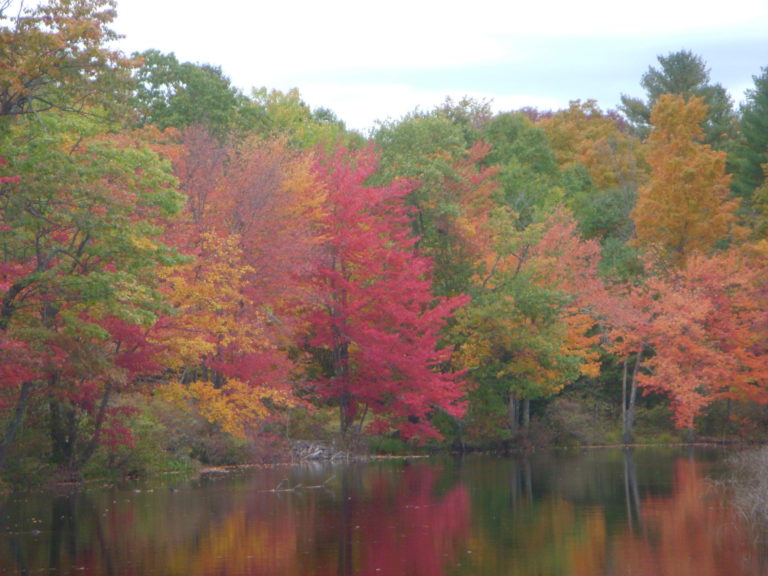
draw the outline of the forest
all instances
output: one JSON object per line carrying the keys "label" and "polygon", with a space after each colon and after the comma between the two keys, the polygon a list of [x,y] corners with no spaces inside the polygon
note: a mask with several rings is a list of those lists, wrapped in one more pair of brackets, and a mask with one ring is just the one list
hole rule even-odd
{"label": "forest", "polygon": [[396,453],[424,450],[527,450],[542,446],[698,441],[760,442],[768,436],[768,67],[755,71],[754,84],[738,108],[699,55],[684,50],[658,56],[639,80],[645,99],[624,96],[618,110],[603,111],[595,100],[573,101],[567,109],[493,112],[491,103],[467,98],[377,124],[369,135],[350,130],[332,111],[303,102],[300,92],[258,88],[243,94],[216,65],[185,62],[154,49],[130,56],[113,49],[116,8],[113,0],[51,0],[16,14],[0,1],[0,475],[9,484],[109,474],[124,475],[286,459],[298,441],[325,443],[338,451]]}

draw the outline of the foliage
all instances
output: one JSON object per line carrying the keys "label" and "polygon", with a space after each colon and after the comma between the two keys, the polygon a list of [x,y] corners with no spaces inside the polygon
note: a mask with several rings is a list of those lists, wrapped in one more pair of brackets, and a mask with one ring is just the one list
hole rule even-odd
{"label": "foliage", "polygon": [[156,50],[148,50],[134,56],[142,63],[134,74],[136,89],[134,99],[142,124],[153,124],[162,129],[172,126],[181,129],[196,124],[202,125],[211,132],[223,136],[234,123],[242,97],[218,67],[206,64],[180,63],[173,53],[164,54]]}
{"label": "foliage", "polygon": [[661,68],[657,69],[651,66],[641,79],[641,85],[645,90],[648,99],[644,102],[640,99],[622,95],[621,110],[642,136],[648,136],[653,123],[651,119],[652,111],[661,97],[669,94],[679,96],[686,101],[694,97],[701,99],[707,109],[704,125],[705,142],[717,149],[723,149],[735,135],[735,118],[732,101],[722,85],[710,83],[709,70],[701,57],[686,50],[682,50],[657,57]]}
{"label": "foliage", "polygon": [[707,429],[752,435],[764,422],[754,407],[768,403],[767,243],[768,195],[764,121],[765,69],[746,96],[736,143],[730,99],[699,57],[685,50],[662,57],[641,79],[648,99],[623,98],[625,120],[588,99],[556,112],[493,112],[489,102],[465,98],[381,124],[369,139],[349,131],[331,110],[309,106],[297,89],[238,91],[218,66],[178,62],[174,54],[149,50],[131,60],[107,46],[118,37],[109,27],[116,16],[112,0],[52,0],[11,12],[12,0],[0,1],[0,122],[0,443],[0,463],[9,478],[58,467],[71,477],[89,463],[137,474],[163,466],[152,445],[160,442],[173,462],[229,462],[271,452],[275,433],[330,435],[333,408],[346,441],[364,428],[392,446],[411,440],[504,445],[533,438],[517,432],[533,418],[545,436],[547,422],[563,437],[591,442],[603,432],[589,429],[587,406],[618,405],[621,388],[626,423],[637,385],[647,394],[637,402],[639,417],[663,422],[669,409],[677,426],[692,429],[703,413]]}
{"label": "foliage", "polygon": [[0,52],[3,56],[3,65],[0,69],[0,117],[15,116],[56,109],[82,112],[87,111],[94,112],[93,106],[105,107],[114,114],[126,100],[130,83],[130,70],[135,64],[119,52],[109,49],[106,45],[119,37],[108,27],[116,16],[114,0],[48,0],[28,9],[21,1],[14,16],[8,15],[14,7],[7,2],[0,10]]}
{"label": "foliage", "polygon": [[515,404],[519,398],[526,400],[554,396],[568,383],[582,376],[595,376],[599,370],[596,349],[597,338],[593,331],[594,320],[589,312],[593,301],[600,298],[602,284],[597,277],[599,246],[595,241],[583,241],[578,237],[575,220],[562,208],[544,222],[516,233],[514,222],[501,227],[502,220],[497,220],[496,252],[486,264],[486,273],[477,277],[474,298],[468,307],[458,313],[454,331],[460,343],[456,361],[459,367],[466,370],[476,385],[471,396],[488,408],[502,414],[501,405],[509,405],[508,425],[513,431],[516,425]]}
{"label": "foliage", "polygon": [[679,267],[694,253],[707,253],[730,236],[735,219],[736,202],[728,199],[729,176],[725,172],[725,153],[716,151],[700,141],[702,134],[701,124],[706,110],[702,100],[694,97],[687,101],[671,95],[662,95],[654,109],[652,119],[654,130],[648,140],[648,162],[651,168],[651,178],[638,192],[638,200],[632,216],[635,223],[638,245],[653,252],[658,258]]}
{"label": "foliage", "polygon": [[[6,342],[41,356],[45,372],[32,378],[46,381],[45,393],[50,401],[54,443],[62,441],[60,457],[72,466],[75,458],[88,458],[92,448],[75,456],[77,413],[93,417],[93,442],[110,430],[111,413],[106,404],[112,388],[129,385],[137,378],[160,368],[152,360],[153,348],[144,334],[164,308],[153,274],[156,267],[174,263],[175,255],[157,239],[167,219],[182,206],[167,165],[146,147],[128,146],[118,137],[100,133],[97,125],[88,118],[53,114],[15,126],[5,142],[9,149],[6,168],[20,178],[4,184],[0,198],[0,238],[4,246],[1,327]],[[22,416],[26,388],[22,385],[18,408]],[[30,362],[19,357],[20,368]],[[66,425],[68,432],[56,429]]]}
{"label": "foliage", "polygon": [[450,108],[442,108],[431,114],[413,113],[398,123],[382,125],[373,138],[382,150],[381,169],[374,179],[375,183],[386,183],[398,178],[410,179],[415,185],[405,201],[415,208],[413,223],[414,233],[418,238],[418,249],[434,261],[434,290],[441,295],[455,296],[467,290],[473,264],[485,238],[481,231],[490,211],[491,198],[497,187],[494,177],[498,169],[484,165],[490,148],[479,140],[479,135],[468,134],[471,125],[466,122],[456,123]]}
{"label": "foliage", "polygon": [[315,306],[309,318],[311,334],[307,344],[322,368],[322,378],[318,378],[314,388],[317,395],[338,404],[343,435],[359,417],[359,427],[369,410],[375,417],[370,430],[381,432],[392,426],[406,439],[416,436],[423,439],[438,435],[428,419],[437,408],[457,417],[462,415],[462,389],[455,375],[443,371],[451,351],[438,346],[440,331],[451,312],[466,301],[462,298],[442,299],[434,296],[431,289],[431,262],[413,250],[415,240],[410,235],[411,225],[404,199],[413,189],[407,181],[397,181],[382,187],[367,186],[366,181],[377,167],[377,159],[371,148],[355,152],[341,148],[329,157],[319,159],[314,170],[327,195],[328,206],[318,224],[317,232],[322,239],[319,264],[307,277]]}
{"label": "foliage", "polygon": [[[746,99],[740,110],[740,137],[729,160],[734,166],[734,178],[731,186],[736,195],[748,201],[752,197],[756,190],[765,185],[766,180],[764,167],[768,162],[768,67],[761,69],[761,74],[753,76],[754,87],[746,91]],[[761,212],[765,214],[764,204]]]}
{"label": "foliage", "polygon": [[572,102],[567,110],[557,112],[541,120],[536,124],[544,130],[560,167],[567,168],[578,165],[586,169],[593,188],[600,189],[635,189],[644,176],[640,157],[638,140],[628,133],[624,124],[615,113],[603,113],[594,100],[583,102],[577,100]]}
{"label": "foliage", "polygon": [[495,116],[485,126],[483,136],[492,145],[487,160],[489,164],[498,166],[498,174],[499,190],[496,195],[500,203],[510,209],[518,216],[518,227],[523,228],[534,221],[543,219],[555,206],[561,202],[566,192],[561,181],[555,156],[542,129],[533,125],[525,115],[518,113],[508,113]]}

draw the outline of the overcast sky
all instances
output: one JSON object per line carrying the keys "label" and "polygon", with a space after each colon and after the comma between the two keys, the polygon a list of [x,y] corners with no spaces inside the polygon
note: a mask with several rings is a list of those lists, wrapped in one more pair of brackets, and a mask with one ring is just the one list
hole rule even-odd
{"label": "overcast sky", "polygon": [[465,0],[393,0],[371,3],[360,0],[208,0],[118,0],[118,19],[113,28],[126,36],[121,47],[127,52],[155,49],[175,53],[179,60],[217,65],[246,94],[253,88],[298,89],[307,105],[332,109],[350,128],[368,130],[377,120],[396,119],[417,108],[428,111],[450,96],[456,99],[466,96],[489,100],[498,112],[527,106],[550,109],[566,108],[570,100],[595,98],[604,110],[615,108],[622,93],[641,97],[640,76],[663,55],[686,48],[701,56],[710,68],[712,81],[723,84],[737,103],[768,61],[768,0],[646,0],[641,3],[618,3],[613,0]]}

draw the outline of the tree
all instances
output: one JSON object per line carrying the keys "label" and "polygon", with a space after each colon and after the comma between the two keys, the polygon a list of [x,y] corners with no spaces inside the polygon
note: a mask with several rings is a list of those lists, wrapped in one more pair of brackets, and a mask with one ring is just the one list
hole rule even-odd
{"label": "tree", "polygon": [[323,374],[314,383],[315,393],[339,407],[341,433],[346,436],[356,420],[359,431],[369,410],[375,417],[370,431],[396,430],[406,439],[440,437],[429,418],[437,409],[457,418],[464,412],[461,402],[463,389],[455,375],[445,371],[451,350],[439,347],[440,332],[452,311],[465,302],[464,298],[444,299],[433,296],[431,285],[432,264],[428,259],[414,252],[415,239],[411,235],[411,222],[403,199],[413,191],[413,184],[400,180],[378,188],[365,184],[377,167],[377,159],[371,147],[355,152],[340,148],[331,156],[319,159],[314,169],[319,183],[327,194],[327,207],[316,229],[322,239],[320,259],[309,279],[315,306],[309,317],[310,335],[306,343],[319,362]]}
{"label": "tree", "polygon": [[497,196],[500,203],[512,209],[518,216],[518,225],[524,227],[536,220],[540,220],[562,200],[565,192],[561,182],[555,155],[547,140],[545,132],[535,125],[522,113],[506,113],[495,116],[485,125],[482,135],[492,146],[486,162],[498,167],[499,192]]}
{"label": "tree", "polygon": [[313,225],[320,217],[325,194],[310,174],[312,156],[290,148],[285,137],[265,140],[255,136],[224,143],[198,125],[187,127],[180,135],[181,152],[174,151],[174,161],[181,188],[188,196],[186,217],[166,236],[194,259],[164,274],[164,289],[175,310],[152,330],[155,338],[165,346],[165,362],[173,380],[168,397],[190,404],[213,425],[239,436],[281,413],[281,409],[293,401],[290,390],[296,368],[288,353],[295,352],[299,332],[304,328],[302,312],[307,308],[306,295],[296,278],[308,273],[318,241],[314,236]]}
{"label": "tree", "polygon": [[632,215],[636,228],[636,244],[642,248],[654,251],[660,260],[680,266],[695,252],[708,253],[719,243],[728,239],[732,232],[737,202],[728,199],[730,176],[725,173],[725,153],[717,151],[700,142],[702,135],[701,123],[705,118],[706,108],[701,98],[692,97],[688,100],[672,95],[662,95],[654,108],[652,119],[654,129],[647,141],[647,159],[651,169],[650,179],[638,192],[638,200]]}
{"label": "tree", "polygon": [[54,109],[98,113],[97,105],[113,111],[127,100],[130,83],[130,70],[134,63],[119,52],[107,48],[108,43],[119,38],[109,27],[116,15],[114,0],[50,0],[32,8],[24,8],[21,2],[16,15],[8,16],[10,9],[6,2],[5,10],[0,10],[0,51],[4,63],[0,70],[0,117],[16,116]]}
{"label": "tree", "polygon": [[[158,366],[149,360],[151,347],[144,334],[165,307],[156,287],[156,268],[176,262],[174,252],[157,239],[165,224],[181,207],[181,197],[174,189],[175,181],[168,167],[147,146],[115,134],[103,134],[97,124],[87,117],[52,113],[16,125],[2,145],[8,152],[6,170],[19,176],[16,182],[5,182],[0,191],[0,241],[3,247],[0,292],[0,331],[4,342],[22,344],[41,356],[41,366],[26,379],[11,381],[3,392],[12,396],[18,414],[23,415],[31,384],[49,405],[53,458],[67,468],[76,468],[91,455],[105,424],[111,393]],[[83,442],[82,433],[91,430],[92,441]]]}
{"label": "tree", "polygon": [[474,140],[468,138],[467,132],[471,126],[467,123],[455,123],[447,114],[439,109],[433,114],[412,113],[399,122],[382,125],[374,136],[382,151],[381,169],[375,177],[375,183],[385,183],[398,178],[406,178],[418,183],[407,198],[408,204],[415,208],[413,223],[419,249],[435,263],[434,288],[438,294],[454,296],[464,292],[468,287],[483,236],[479,231],[491,210],[493,195],[498,187],[495,180],[497,168],[486,165],[490,147],[480,141],[478,133]]}
{"label": "tree", "polygon": [[617,188],[634,191],[644,176],[639,154],[639,141],[628,133],[626,125],[615,112],[603,113],[594,100],[583,101],[571,101],[568,109],[560,111],[540,120],[536,125],[543,129],[560,167],[566,169],[576,166],[581,166],[589,173],[592,189],[599,189]]}
{"label": "tree", "polygon": [[653,318],[652,302],[653,298],[646,285],[641,282],[637,284],[625,281],[611,286],[597,307],[604,333],[604,346],[607,351],[617,357],[622,366],[622,440],[626,445],[634,441],[634,428],[640,372],[643,361],[653,351],[650,333],[650,325]]}
{"label": "tree", "polygon": [[179,63],[174,53],[164,54],[156,50],[149,50],[135,56],[143,62],[134,75],[137,84],[135,102],[144,124],[153,124],[162,129],[171,126],[180,129],[199,123],[210,132],[222,137],[234,124],[238,109],[243,103],[243,97],[219,68],[208,64]]}
{"label": "tree", "polygon": [[650,131],[652,110],[661,96],[665,94],[671,94],[683,97],[686,101],[692,97],[701,98],[706,106],[706,116],[704,130],[705,142],[718,149],[724,148],[735,135],[735,119],[731,98],[721,84],[711,84],[709,70],[702,58],[689,51],[682,50],[658,57],[661,68],[657,69],[652,66],[642,75],[641,86],[645,89],[647,98],[645,102],[638,98],[621,95],[622,104],[619,108],[642,136],[647,136]]}
{"label": "tree", "polygon": [[760,76],[753,76],[754,88],[746,91],[746,99],[741,109],[740,124],[740,138],[737,148],[733,151],[734,177],[732,187],[736,195],[747,200],[751,199],[755,191],[763,185],[766,181],[763,165],[768,164],[768,67],[764,67]]}
{"label": "tree", "polygon": [[693,429],[694,419],[704,408],[719,398],[727,397],[765,404],[768,400],[766,389],[768,360],[762,345],[764,314],[763,304],[755,283],[755,269],[735,251],[708,256],[697,256],[689,260],[684,270],[649,278],[648,285],[653,298],[650,302],[652,317],[649,327],[649,336],[655,352],[646,362],[647,371],[640,373],[639,384],[645,388],[665,392],[671,399],[675,422],[679,428]]}
{"label": "tree", "polygon": [[508,433],[515,435],[520,421],[526,428],[530,400],[550,397],[581,376],[595,376],[598,370],[593,312],[594,303],[601,300],[602,284],[597,275],[599,243],[579,238],[574,218],[561,207],[542,222],[532,224],[521,231],[515,222],[507,222],[503,210],[494,217],[495,254],[486,262],[485,273],[477,275],[472,302],[458,313],[454,333],[459,335],[459,351],[455,360],[476,385],[471,392],[474,427],[483,426],[482,434],[490,436],[500,432],[491,428],[501,416]]}
{"label": "tree", "polygon": [[280,137],[288,139],[296,148],[310,149],[318,145],[333,147],[339,142],[363,141],[359,135],[347,132],[344,123],[331,111],[325,108],[312,109],[302,98],[298,89],[294,88],[285,92],[263,88],[253,90],[241,110],[241,127],[245,132],[257,133],[266,138]]}

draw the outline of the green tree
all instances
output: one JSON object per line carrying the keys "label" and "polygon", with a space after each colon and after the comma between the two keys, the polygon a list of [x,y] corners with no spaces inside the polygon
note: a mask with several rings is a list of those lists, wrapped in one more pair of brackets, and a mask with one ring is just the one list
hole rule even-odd
{"label": "green tree", "polygon": [[650,66],[647,72],[643,74],[640,84],[646,90],[646,101],[625,95],[621,96],[622,104],[618,107],[643,137],[648,136],[651,125],[651,113],[655,104],[662,95],[671,94],[683,96],[686,100],[694,96],[702,99],[707,107],[707,112],[704,124],[705,142],[720,150],[727,146],[735,135],[736,121],[731,98],[721,84],[711,84],[710,72],[702,58],[685,49],[665,56],[658,56],[660,69]]}
{"label": "green tree", "polygon": [[[0,144],[6,152],[4,171],[18,177],[0,187],[0,244],[2,248],[0,294],[0,338],[23,343],[36,350],[44,362],[45,372],[32,383],[36,396],[47,403],[54,461],[69,469],[75,469],[91,456],[109,414],[110,394],[132,383],[137,374],[156,368],[146,355],[150,347],[142,335],[164,307],[157,288],[156,267],[177,262],[174,253],[158,239],[168,219],[183,207],[169,167],[139,139],[126,135],[108,134],[90,117],[52,112],[16,124]],[[14,414],[21,418],[31,395],[16,386],[2,389],[5,406],[16,406]]]}
{"label": "green tree", "polygon": [[406,201],[415,209],[414,232],[419,238],[419,249],[435,261],[435,291],[442,295],[457,295],[465,292],[474,271],[472,263],[477,260],[478,242],[482,241],[479,230],[490,211],[491,197],[496,186],[493,177],[496,169],[486,167],[487,146],[474,146],[467,139],[466,126],[453,120],[440,112],[426,114],[415,111],[399,121],[381,125],[373,138],[382,150],[381,169],[375,178],[379,182],[388,182],[397,178],[405,178],[418,182]]}
{"label": "green tree", "polygon": [[498,180],[500,185],[498,199],[501,204],[512,209],[518,215],[518,225],[524,227],[546,214],[563,199],[565,191],[561,185],[560,176],[556,158],[548,142],[546,134],[541,128],[537,127],[522,113],[504,113],[495,116],[485,124],[482,135],[492,146],[486,162],[499,168]]}
{"label": "green tree", "polygon": [[759,76],[753,76],[754,87],[746,92],[746,100],[741,108],[740,127],[740,141],[733,154],[734,176],[732,188],[736,195],[745,199],[750,199],[755,191],[766,181],[763,167],[768,161],[768,67],[764,67]]}
{"label": "green tree", "polygon": [[363,139],[358,135],[347,132],[345,125],[331,110],[322,107],[313,110],[302,98],[298,89],[294,88],[286,92],[263,88],[253,90],[240,112],[240,127],[246,131],[256,132],[267,137],[287,137],[293,146],[305,149],[320,145],[334,146],[340,142],[360,144]]}
{"label": "green tree", "polygon": [[164,54],[156,50],[149,50],[137,56],[144,62],[134,75],[137,82],[135,101],[143,124],[153,124],[162,129],[171,126],[181,129],[194,124],[201,124],[209,131],[220,136],[231,128],[236,119],[237,112],[243,101],[243,97],[219,68],[208,64],[180,63],[173,53]]}

